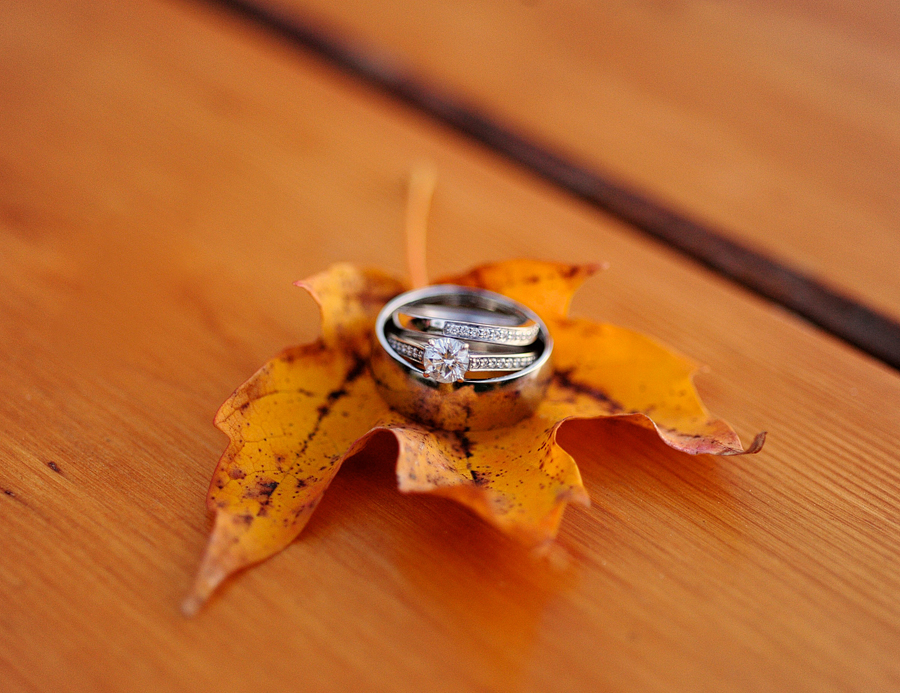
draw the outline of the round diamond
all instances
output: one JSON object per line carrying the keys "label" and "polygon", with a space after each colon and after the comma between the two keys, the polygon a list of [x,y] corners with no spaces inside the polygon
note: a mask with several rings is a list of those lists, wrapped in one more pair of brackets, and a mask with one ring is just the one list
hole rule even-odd
{"label": "round diamond", "polygon": [[423,357],[424,375],[442,383],[449,383],[462,380],[469,366],[469,354],[468,345],[458,340],[449,338],[430,339],[425,348]]}

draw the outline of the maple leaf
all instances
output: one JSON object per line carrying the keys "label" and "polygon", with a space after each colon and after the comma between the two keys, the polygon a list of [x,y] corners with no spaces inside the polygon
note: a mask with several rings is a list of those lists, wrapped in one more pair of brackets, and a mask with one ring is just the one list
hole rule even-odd
{"label": "maple leaf", "polygon": [[391,410],[381,398],[367,366],[375,321],[382,305],[408,288],[403,282],[377,271],[341,264],[299,283],[320,304],[322,337],[311,344],[290,348],[264,365],[223,404],[214,422],[231,439],[212,477],[206,503],[216,519],[193,589],[182,606],[185,614],[194,614],[227,576],[281,551],[300,534],[344,460],[364,449],[375,434],[387,430],[397,439],[396,475],[400,491],[435,494],[457,501],[503,532],[530,546],[548,545],[555,537],[568,502],[589,503],[576,462],[555,440],[560,427],[568,419],[617,417],[654,430],[667,445],[687,453],[729,455],[759,452],[765,439],[762,433],[745,450],[729,424],[708,414],[693,385],[694,364],[635,331],[567,316],[573,292],[598,268],[593,265],[573,265],[518,259],[482,266],[462,275],[442,278],[438,283],[484,288],[513,298],[541,315],[554,340],[554,374],[546,395],[534,415],[510,427],[479,431],[442,431],[414,422]]}

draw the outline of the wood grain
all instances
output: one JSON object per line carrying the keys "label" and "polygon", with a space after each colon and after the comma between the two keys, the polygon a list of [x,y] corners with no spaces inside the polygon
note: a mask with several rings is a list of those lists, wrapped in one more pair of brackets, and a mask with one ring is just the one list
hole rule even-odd
{"label": "wood grain", "polygon": [[[767,304],[761,302],[360,85],[205,6],[182,3],[43,0],[0,7],[0,259],[0,522],[0,678],[4,691],[513,690],[893,690],[900,684],[900,580],[897,576],[900,376]],[[209,527],[203,501],[210,474],[226,441],[210,422],[221,400],[272,353],[316,334],[316,311],[290,282],[342,259],[402,271],[403,198],[409,169],[424,158],[438,166],[429,258],[434,276],[490,260],[519,256],[611,262],[611,269],[586,287],[576,301],[576,313],[648,331],[711,367],[698,378],[704,401],[746,437],[768,427],[768,447],[756,458],[718,459],[680,457],[646,434],[619,426],[571,427],[562,440],[580,461],[594,507],[567,513],[559,541],[572,557],[564,568],[535,561],[450,502],[398,494],[384,449],[343,469],[301,539],[277,557],[238,577],[196,620],[183,620],[177,608],[194,574]]]}
{"label": "wood grain", "polygon": [[729,233],[715,227],[613,177],[518,132],[437,85],[423,80],[408,68],[384,60],[372,52],[281,10],[249,0],[213,0],[217,6],[234,11],[239,18],[293,45],[298,50],[315,54],[334,66],[401,101],[550,182],[636,229],[682,252],[695,261],[722,274],[764,298],[782,306],[893,368],[900,368],[900,323],[847,295],[843,291],[730,237]]}
{"label": "wood grain", "polygon": [[896,271],[900,250],[897,153],[900,149],[900,16],[894,3],[885,1],[809,3],[619,2],[435,2],[354,0],[335,4],[326,0],[253,0],[334,32],[389,70],[401,65],[537,141],[651,193],[684,212],[734,234],[734,238],[900,320],[900,274]]}

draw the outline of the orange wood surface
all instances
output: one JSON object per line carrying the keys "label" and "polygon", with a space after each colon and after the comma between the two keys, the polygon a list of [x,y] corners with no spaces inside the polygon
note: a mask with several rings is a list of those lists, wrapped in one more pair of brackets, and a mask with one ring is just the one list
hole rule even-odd
{"label": "orange wood surface", "polygon": [[900,165],[900,10],[892,0],[847,0],[737,3],[660,1],[598,2],[592,0],[423,2],[419,0],[258,0],[259,4],[284,8],[321,23],[345,40],[361,42],[378,55],[389,56],[442,89],[455,93],[532,137],[641,188],[688,213],[731,232],[732,237],[792,265],[900,320]]}
{"label": "orange wood surface", "polygon": [[[898,374],[611,220],[395,103],[209,6],[176,1],[40,0],[0,5],[0,643],[0,691],[216,691],[361,690],[394,691],[893,691],[900,687],[900,378]],[[291,282],[344,259],[403,272],[404,183],[413,165],[432,160],[440,173],[432,211],[429,258],[433,275],[516,256],[611,263],[576,299],[574,313],[647,331],[708,366],[697,383],[710,410],[732,422],[745,441],[764,428],[770,437],[761,455],[741,458],[687,457],[624,425],[572,426],[561,439],[579,462],[594,505],[567,511],[558,542],[571,555],[567,566],[542,563],[450,502],[397,493],[386,450],[346,464],[302,537],[281,554],[231,581],[194,620],[179,614],[210,529],[204,501],[209,478],[226,441],[211,419],[228,394],[276,351],[316,336],[317,311]]]}

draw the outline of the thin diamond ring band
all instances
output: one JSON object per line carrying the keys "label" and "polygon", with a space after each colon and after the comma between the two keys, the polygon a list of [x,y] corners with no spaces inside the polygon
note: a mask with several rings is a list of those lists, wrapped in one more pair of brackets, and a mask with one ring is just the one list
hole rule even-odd
{"label": "thin diamond ring band", "polygon": [[436,334],[471,341],[513,346],[526,346],[532,344],[537,338],[540,328],[536,322],[514,307],[507,308],[510,312],[495,312],[470,308],[437,304],[419,304],[411,306],[407,305],[395,311],[391,316],[394,326],[401,329],[419,332],[429,335]]}

